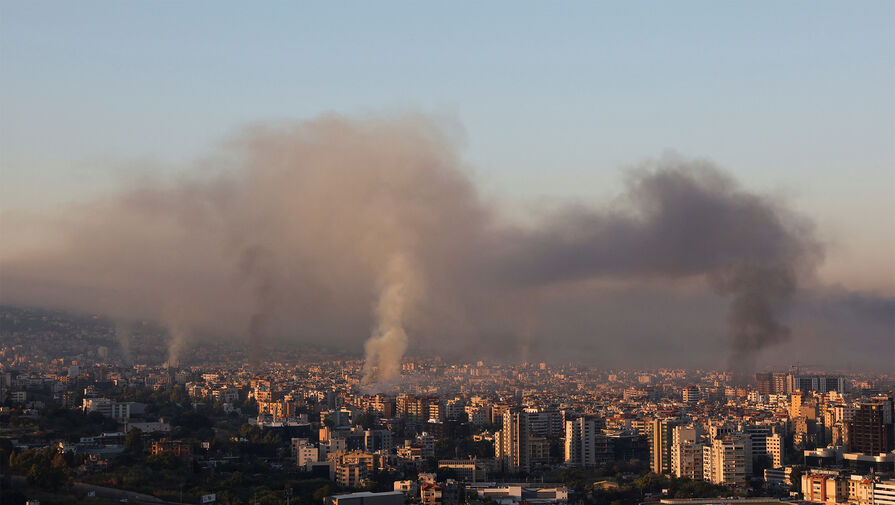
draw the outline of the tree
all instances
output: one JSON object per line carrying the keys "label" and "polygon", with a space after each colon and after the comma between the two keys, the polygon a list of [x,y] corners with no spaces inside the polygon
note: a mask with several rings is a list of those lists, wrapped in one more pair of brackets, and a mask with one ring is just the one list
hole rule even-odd
{"label": "tree", "polygon": [[14,449],[14,447],[10,440],[5,438],[0,438],[0,469],[4,468],[4,466],[10,462]]}
{"label": "tree", "polygon": [[251,442],[256,443],[261,439],[261,430],[256,426],[251,425],[247,424],[242,424],[238,430],[238,435],[243,438]]}
{"label": "tree", "polygon": [[64,458],[59,458],[58,460],[54,458],[52,464],[44,460],[32,465],[28,473],[27,478],[29,484],[43,489],[56,490],[70,483],[71,479],[70,471],[65,463]]}
{"label": "tree", "polygon": [[184,466],[183,462],[170,452],[164,452],[157,454],[147,456],[145,461],[151,468],[159,470],[182,470]]}
{"label": "tree", "polygon": [[800,467],[793,467],[791,474],[791,491],[801,492],[801,479],[803,472]]}
{"label": "tree", "polygon": [[142,431],[137,428],[132,428],[128,433],[125,440],[125,450],[129,453],[136,455],[142,453],[143,449]]}
{"label": "tree", "polygon": [[7,505],[25,505],[27,500],[26,496],[19,491],[10,489],[5,486],[0,494],[0,503]]}
{"label": "tree", "polygon": [[650,472],[645,474],[634,481],[634,486],[645,492],[656,492],[667,486],[669,481],[665,476]]}
{"label": "tree", "polygon": [[456,471],[454,469],[445,467],[440,467],[442,468],[438,468],[436,472],[438,481],[445,481],[449,479],[457,480],[458,478]]}
{"label": "tree", "polygon": [[212,424],[211,420],[206,416],[200,413],[192,412],[187,411],[173,418],[172,423],[174,426],[181,427],[190,432],[194,432],[204,428],[210,428]]}
{"label": "tree", "polygon": [[332,490],[331,485],[327,484],[314,491],[313,496],[314,503],[318,504],[322,502],[323,498],[332,495]]}

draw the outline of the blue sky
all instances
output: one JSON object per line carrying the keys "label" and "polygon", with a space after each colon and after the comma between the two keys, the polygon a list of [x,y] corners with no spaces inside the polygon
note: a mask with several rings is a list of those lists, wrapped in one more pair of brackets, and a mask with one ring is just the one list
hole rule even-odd
{"label": "blue sky", "polygon": [[175,171],[213,150],[216,143],[245,123],[274,119],[307,118],[332,111],[349,115],[415,110],[452,118],[464,131],[463,155],[487,191],[511,200],[576,198],[603,201],[619,191],[620,169],[671,150],[716,161],[751,189],[784,193],[800,209],[813,216],[831,248],[825,274],[830,281],[895,293],[895,2],[807,2],[393,2],[11,2],[0,2],[0,210],[40,209],[79,199],[135,170]]}

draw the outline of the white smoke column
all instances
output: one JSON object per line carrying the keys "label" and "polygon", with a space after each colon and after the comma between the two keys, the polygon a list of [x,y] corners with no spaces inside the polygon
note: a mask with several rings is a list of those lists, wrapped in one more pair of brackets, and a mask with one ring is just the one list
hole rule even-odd
{"label": "white smoke column", "polygon": [[166,364],[170,368],[176,368],[180,366],[181,356],[186,345],[189,333],[179,322],[171,323],[169,321],[168,326],[169,339],[168,346],[168,355]]}
{"label": "white smoke column", "polygon": [[166,366],[170,368],[176,368],[180,366],[184,351],[187,349],[192,333],[192,329],[190,323],[188,306],[180,297],[173,297],[160,313],[159,318],[163,322],[168,334]]}
{"label": "white smoke column", "polygon": [[401,360],[408,346],[408,336],[405,330],[405,321],[411,303],[418,299],[420,289],[419,276],[405,254],[395,254],[390,258],[387,267],[380,280],[380,288],[378,300],[375,307],[376,325],[371,336],[365,345],[365,363],[363,373],[363,384],[386,383],[401,376]]}
{"label": "white smoke column", "polygon": [[115,338],[119,344],[122,360],[128,365],[133,364],[133,358],[131,350],[131,337],[129,328],[125,327],[123,323],[117,323],[115,329]]}

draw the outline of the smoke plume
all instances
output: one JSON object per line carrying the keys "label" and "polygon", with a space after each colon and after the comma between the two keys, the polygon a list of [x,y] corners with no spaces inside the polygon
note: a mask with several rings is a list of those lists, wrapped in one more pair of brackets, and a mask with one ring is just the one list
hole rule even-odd
{"label": "smoke plume", "polygon": [[[19,220],[4,215],[6,245],[0,248],[0,302],[51,306],[166,321],[172,304],[180,308],[169,359],[176,364],[191,334],[242,335],[260,360],[269,336],[355,345],[366,338],[366,383],[388,382],[400,374],[401,358],[409,346],[436,351],[517,352],[518,342],[533,350],[625,338],[625,328],[596,331],[609,326],[586,319],[599,311],[610,285],[692,287],[695,280],[729,302],[726,329],[707,328],[736,362],[751,362],[759,351],[788,340],[792,332],[785,321],[788,308],[823,256],[810,222],[778,199],[749,192],[710,163],[667,156],[629,171],[626,191],[609,204],[569,204],[527,216],[507,215],[481,195],[458,154],[458,142],[443,125],[421,115],[350,120],[339,116],[249,127],[232,137],[221,149],[176,179],[137,179],[115,193],[52,215]],[[657,319],[655,343],[679,331]],[[715,312],[698,307],[691,316],[711,321]],[[14,247],[19,232],[30,239]],[[46,240],[33,240],[42,231]]]}
{"label": "smoke plume", "polygon": [[131,349],[131,338],[128,329],[125,325],[118,323],[115,327],[115,339],[119,346],[120,360],[126,364],[133,364],[133,357]]}
{"label": "smoke plume", "polygon": [[680,278],[703,276],[717,293],[731,298],[728,319],[733,361],[739,363],[752,359],[756,351],[788,339],[790,330],[781,319],[797,289],[799,278],[810,277],[822,255],[822,248],[814,237],[811,224],[771,199],[742,191],[730,178],[708,163],[667,157],[660,162],[631,173],[626,193],[614,208],[606,209],[578,207],[564,209],[551,216],[534,231],[526,231],[511,240],[515,248],[504,268],[507,279],[525,278],[527,282],[544,283],[595,277],[648,278]]}
{"label": "smoke plume", "polygon": [[178,319],[166,319],[166,327],[168,335],[168,356],[166,362],[167,366],[173,368],[181,366],[182,355],[189,339],[189,330],[180,323]]}
{"label": "smoke plume", "polygon": [[255,245],[245,249],[239,259],[238,268],[243,277],[250,279],[252,286],[254,312],[250,316],[247,332],[249,341],[249,354],[251,362],[256,363],[262,359],[264,351],[267,345],[267,335],[269,330],[270,320],[276,310],[278,298],[276,294],[275,275],[276,269],[272,251],[262,246]]}
{"label": "smoke plume", "polygon": [[404,321],[408,308],[408,304],[419,298],[419,279],[405,256],[397,254],[390,259],[383,276],[375,310],[376,325],[372,334],[365,344],[366,359],[363,374],[363,384],[380,383],[398,378],[401,372],[401,359],[407,349],[408,337],[404,328]]}

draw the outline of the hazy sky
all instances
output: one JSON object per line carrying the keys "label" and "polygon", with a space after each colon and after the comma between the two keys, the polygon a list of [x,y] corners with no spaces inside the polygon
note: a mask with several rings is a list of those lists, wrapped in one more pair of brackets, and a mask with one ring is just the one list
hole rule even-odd
{"label": "hazy sky", "polygon": [[242,2],[1,2],[0,6],[0,212],[54,208],[141,171],[180,171],[245,123],[278,119],[307,119],[331,111],[353,116],[372,112],[416,110],[444,117],[465,133],[462,155],[483,189],[512,203],[560,199],[604,200],[621,191],[620,169],[673,150],[690,157],[711,159],[755,191],[783,193],[796,208],[813,217],[828,248],[822,273],[827,281],[894,295],[895,286],[895,2],[619,2],[611,3],[443,2],[246,3]]}

